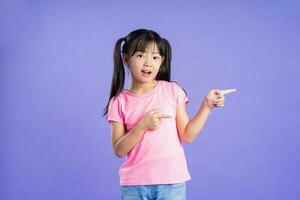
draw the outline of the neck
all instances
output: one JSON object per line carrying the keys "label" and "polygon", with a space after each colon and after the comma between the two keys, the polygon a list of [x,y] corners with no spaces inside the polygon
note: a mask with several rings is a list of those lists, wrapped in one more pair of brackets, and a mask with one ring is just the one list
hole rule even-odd
{"label": "neck", "polygon": [[151,90],[153,88],[158,84],[158,81],[157,80],[153,80],[150,82],[144,83],[140,83],[136,82],[133,80],[132,80],[130,89],[128,90],[131,92],[138,94],[142,94],[146,92]]}

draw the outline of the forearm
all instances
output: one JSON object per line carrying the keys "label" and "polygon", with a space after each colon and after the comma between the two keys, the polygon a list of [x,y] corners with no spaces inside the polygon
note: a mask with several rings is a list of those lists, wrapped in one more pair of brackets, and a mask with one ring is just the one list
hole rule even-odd
{"label": "forearm", "polygon": [[205,100],[203,100],[202,104],[199,110],[192,120],[191,119],[187,125],[186,125],[184,133],[186,141],[189,143],[193,142],[195,139],[199,134],[203,128],[212,109],[213,108],[210,108]]}
{"label": "forearm", "polygon": [[122,157],[126,155],[127,155],[128,152],[133,149],[134,146],[139,142],[143,135],[145,131],[139,124],[122,137],[115,143],[114,148],[115,153],[118,157]]}

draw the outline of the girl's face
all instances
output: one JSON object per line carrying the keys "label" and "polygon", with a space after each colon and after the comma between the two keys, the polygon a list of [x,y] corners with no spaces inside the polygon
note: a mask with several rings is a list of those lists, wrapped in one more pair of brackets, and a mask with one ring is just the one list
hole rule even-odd
{"label": "girl's face", "polygon": [[154,80],[155,80],[161,65],[163,61],[163,57],[159,54],[159,51],[155,43],[151,43],[144,52],[140,51],[134,52],[136,53],[132,56],[128,58],[124,57],[124,63],[126,63],[130,69],[132,77],[136,82],[143,83],[150,82]]}

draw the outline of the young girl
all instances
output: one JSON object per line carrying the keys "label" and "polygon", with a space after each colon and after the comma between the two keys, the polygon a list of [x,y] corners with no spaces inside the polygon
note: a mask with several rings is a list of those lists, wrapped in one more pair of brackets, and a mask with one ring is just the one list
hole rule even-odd
{"label": "young girl", "polygon": [[[135,199],[181,200],[186,199],[186,187],[185,182],[191,179],[188,169],[182,142],[191,143],[194,141],[203,127],[213,107],[224,107],[224,94],[230,93],[235,91],[235,89],[227,90],[210,90],[203,101],[199,110],[195,117],[190,120],[186,110],[186,105],[189,100],[184,90],[178,83],[170,81],[171,46],[167,40],[161,37],[155,32],[151,30],[141,29],[132,32],[127,36],[118,40],[115,45],[113,59],[114,57],[114,70],[109,100],[104,111],[108,121],[112,127],[112,144],[115,154],[120,158],[126,156],[126,160],[120,168],[119,172],[121,189],[121,199]],[[124,63],[130,71],[132,79],[130,89],[124,89],[124,82],[125,76]]]}

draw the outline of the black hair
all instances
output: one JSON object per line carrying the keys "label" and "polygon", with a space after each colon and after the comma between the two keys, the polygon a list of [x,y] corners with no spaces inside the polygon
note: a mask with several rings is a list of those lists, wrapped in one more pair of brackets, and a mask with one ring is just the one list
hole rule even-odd
{"label": "black hair", "polygon": [[[154,42],[156,44],[160,54],[164,59],[162,63],[158,73],[155,80],[162,80],[170,82],[170,78],[171,62],[172,53],[170,44],[167,39],[160,37],[160,35],[152,30],[142,29],[138,29],[129,33],[126,37],[118,39],[114,47],[113,56],[114,68],[109,99],[106,106],[104,110],[103,116],[107,115],[109,103],[112,98],[120,94],[124,87],[125,75],[125,71],[122,59],[122,53],[126,54],[131,57],[138,51],[145,51],[149,44]],[[121,45],[124,40],[124,44],[121,50]]]}

